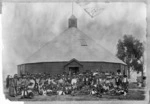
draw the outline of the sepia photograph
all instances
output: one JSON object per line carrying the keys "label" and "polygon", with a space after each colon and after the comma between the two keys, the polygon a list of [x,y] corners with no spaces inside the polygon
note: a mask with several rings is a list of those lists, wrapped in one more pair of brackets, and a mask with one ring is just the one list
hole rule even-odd
{"label": "sepia photograph", "polygon": [[4,2],[2,5],[2,38],[3,48],[2,52],[3,78],[3,93],[5,94],[5,98],[11,101],[125,101],[144,101],[146,98],[147,68],[146,54],[147,20],[146,22],[147,14],[147,8],[145,3],[139,2],[84,2],[78,1],[62,2],[48,2],[44,3],[40,2],[34,3],[18,2]]}

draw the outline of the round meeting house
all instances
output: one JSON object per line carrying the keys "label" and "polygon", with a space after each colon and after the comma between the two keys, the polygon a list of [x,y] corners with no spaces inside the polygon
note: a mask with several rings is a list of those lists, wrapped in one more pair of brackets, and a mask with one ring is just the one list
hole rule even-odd
{"label": "round meeting house", "polygon": [[59,35],[57,36],[52,40],[48,43],[46,44],[22,63],[18,65],[18,74],[21,75],[27,73],[48,73],[54,75],[64,73],[77,73],[84,72],[88,70],[92,71],[111,72],[116,72],[120,68],[121,72],[127,74],[127,65],[106,49],[99,44],[95,42],[92,38],[82,32],[77,26],[77,18],[73,15],[69,18],[68,23],[68,28]]}

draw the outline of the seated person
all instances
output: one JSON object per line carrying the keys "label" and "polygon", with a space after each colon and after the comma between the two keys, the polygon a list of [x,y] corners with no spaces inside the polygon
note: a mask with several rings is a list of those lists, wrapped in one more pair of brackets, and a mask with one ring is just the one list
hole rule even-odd
{"label": "seated person", "polygon": [[96,89],[93,88],[90,93],[92,95],[96,95],[97,93]]}
{"label": "seated person", "polygon": [[57,92],[57,95],[65,95],[65,91],[64,93],[62,86]]}

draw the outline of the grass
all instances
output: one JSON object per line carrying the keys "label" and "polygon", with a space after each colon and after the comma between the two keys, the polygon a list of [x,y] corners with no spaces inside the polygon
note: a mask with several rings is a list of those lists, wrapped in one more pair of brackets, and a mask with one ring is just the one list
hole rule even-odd
{"label": "grass", "polygon": [[129,91],[127,95],[125,96],[121,95],[121,96],[104,95],[100,98],[94,96],[88,95],[80,95],[76,96],[66,95],[58,96],[60,95],[46,96],[34,96],[34,98],[32,99],[20,99],[20,96],[14,97],[12,97],[8,96],[8,92],[5,88],[4,91],[4,92],[6,96],[6,98],[12,101],[97,101],[102,100],[100,101],[115,100],[139,100],[137,101],[142,100],[146,99],[145,98],[145,94],[144,96],[145,93],[143,88],[141,88],[137,87],[136,83],[130,83],[129,87]]}
{"label": "grass", "polygon": [[6,94],[6,98],[7,98],[12,101],[93,101],[104,100],[102,101],[109,100],[144,100],[145,98],[144,91],[133,90],[129,90],[129,92],[126,96],[120,95],[122,96],[115,96],[107,95],[103,95],[102,98],[94,97],[96,96],[86,95],[82,95],[74,96],[68,95],[64,95],[58,96],[60,95],[46,96],[34,96],[34,98],[32,99],[20,99],[20,96],[15,97],[17,98],[13,97],[7,96],[9,94]]}

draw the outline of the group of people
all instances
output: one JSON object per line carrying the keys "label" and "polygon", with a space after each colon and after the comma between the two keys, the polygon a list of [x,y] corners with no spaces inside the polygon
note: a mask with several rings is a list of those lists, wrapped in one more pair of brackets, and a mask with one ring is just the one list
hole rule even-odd
{"label": "group of people", "polygon": [[37,73],[35,74],[27,73],[23,75],[19,76],[16,73],[13,77],[8,75],[8,76],[6,79],[6,87],[8,90],[11,97],[21,96],[21,98],[33,98],[34,96],[41,95],[45,96],[60,95],[69,95],[73,96],[82,95],[90,95],[98,97],[101,97],[106,94],[113,95],[126,95],[128,91],[128,80],[126,75],[122,75],[121,71],[119,70],[118,69],[116,73],[108,72],[101,72],[97,71],[93,72],[87,71],[87,72],[67,74],[67,73],[55,75],[51,75],[47,73]]}

